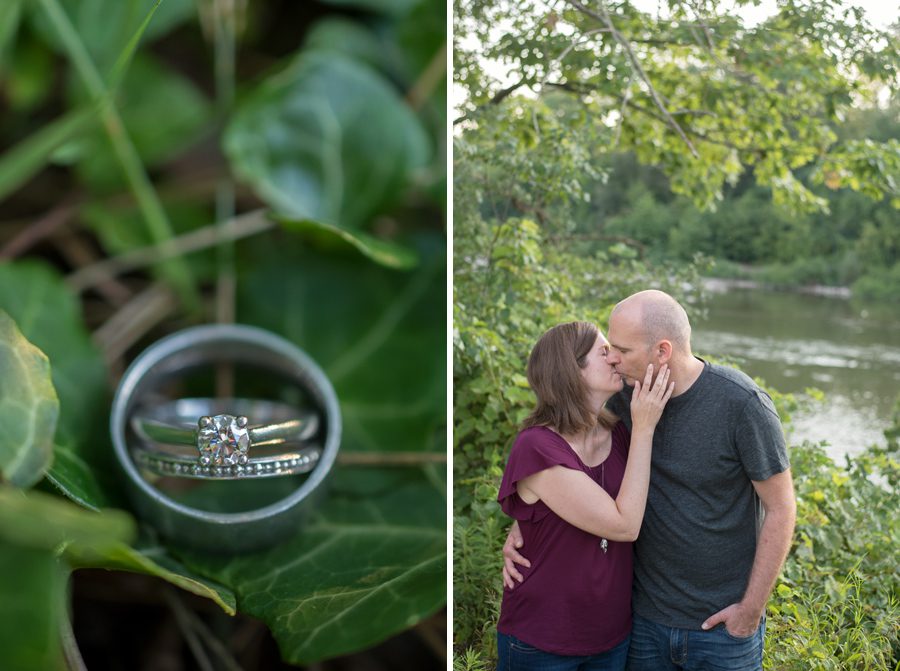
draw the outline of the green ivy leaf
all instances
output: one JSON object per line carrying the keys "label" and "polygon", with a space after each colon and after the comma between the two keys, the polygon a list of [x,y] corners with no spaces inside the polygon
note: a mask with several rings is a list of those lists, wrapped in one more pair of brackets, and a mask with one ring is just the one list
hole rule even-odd
{"label": "green ivy leaf", "polygon": [[47,355],[52,366],[52,381],[60,400],[60,413],[57,440],[66,443],[94,439],[107,435],[102,414],[107,396],[105,367],[101,355],[91,341],[81,322],[80,309],[74,297],[62,282],[57,273],[43,264],[31,261],[0,264],[0,309],[5,310],[16,322],[24,335]]}
{"label": "green ivy leaf", "polygon": [[137,572],[161,578],[180,588],[197,595],[210,599],[219,605],[226,613],[233,615],[236,611],[236,602],[234,593],[229,589],[217,583],[192,574],[187,568],[169,554],[166,548],[157,544],[139,543],[136,548],[123,543],[118,543],[99,550],[94,548],[75,545],[67,548],[66,557],[73,567],[101,568]]}
{"label": "green ivy leaf", "polygon": [[135,523],[129,514],[117,510],[107,510],[100,512],[85,510],[56,496],[34,491],[27,493],[7,487],[0,487],[0,538],[21,546],[55,551],[61,546],[74,545],[98,551],[132,539],[135,535]]}
{"label": "green ivy leaf", "polygon": [[412,250],[387,240],[377,238],[360,231],[348,231],[332,225],[315,221],[290,219],[276,215],[274,218],[280,222],[286,229],[305,233],[320,242],[329,246],[349,246],[356,249],[364,255],[377,263],[390,268],[401,269],[410,269],[418,264],[418,255]]}
{"label": "green ivy leaf", "polygon": [[97,510],[110,504],[110,500],[104,492],[92,468],[80,454],[78,450],[64,444],[55,444],[54,449],[54,456],[53,465],[46,475],[47,479],[60,491],[73,501],[86,508]]}
{"label": "green ivy leaf", "polygon": [[306,37],[304,47],[307,51],[318,52],[335,52],[355,61],[366,64],[387,74],[393,73],[401,56],[395,45],[380,32],[377,33],[362,23],[343,17],[327,16],[313,25]]}
{"label": "green ivy leaf", "polygon": [[46,355],[24,337],[8,314],[0,310],[0,424],[3,428],[0,434],[0,470],[4,479],[19,487],[30,487],[40,480],[51,463],[53,455],[53,438],[59,413],[59,402],[51,380],[49,362]]}
{"label": "green ivy leaf", "polygon": [[259,196],[275,210],[291,218],[318,221],[350,229],[359,228],[398,198],[414,171],[428,163],[429,141],[419,122],[388,83],[376,71],[334,53],[310,52],[302,54],[283,70],[263,81],[239,106],[225,133],[225,149],[235,173],[253,187]]}
{"label": "green ivy leaf", "polygon": [[[397,273],[350,258],[338,258],[310,252],[281,252],[268,243],[247,247],[248,254],[271,261],[248,275],[241,285],[238,306],[239,320],[282,334],[309,353],[321,365],[333,383],[341,405],[344,424],[343,449],[402,451],[422,450],[432,444],[434,433],[443,427],[446,378],[444,353],[446,315],[443,240],[433,237],[418,241],[423,263],[414,273]],[[435,447],[443,453],[444,445]]]}
{"label": "green ivy leaf", "polygon": [[[232,558],[214,554],[188,556],[186,563],[193,569],[234,586],[241,611],[263,620],[271,629],[287,662],[302,664],[366,648],[410,626],[440,608],[446,597],[446,533],[442,520],[445,514],[443,489],[414,478],[356,472],[367,484],[364,494],[355,486],[356,493],[333,491],[319,514],[309,521],[302,533],[270,550]],[[369,491],[376,479],[382,483]],[[335,477],[339,483],[350,479]]]}

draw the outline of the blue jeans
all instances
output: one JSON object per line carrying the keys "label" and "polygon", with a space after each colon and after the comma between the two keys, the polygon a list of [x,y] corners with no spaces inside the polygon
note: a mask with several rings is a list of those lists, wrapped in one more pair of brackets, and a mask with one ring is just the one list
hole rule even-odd
{"label": "blue jeans", "polygon": [[624,671],[629,647],[629,637],[612,649],[602,653],[584,656],[570,656],[551,653],[540,650],[512,636],[498,632],[498,662],[497,671]]}
{"label": "blue jeans", "polygon": [[630,648],[627,667],[627,671],[761,671],[765,628],[765,617],[755,633],[745,638],[734,637],[726,631],[723,623],[708,631],[673,628],[657,624],[634,614]]}

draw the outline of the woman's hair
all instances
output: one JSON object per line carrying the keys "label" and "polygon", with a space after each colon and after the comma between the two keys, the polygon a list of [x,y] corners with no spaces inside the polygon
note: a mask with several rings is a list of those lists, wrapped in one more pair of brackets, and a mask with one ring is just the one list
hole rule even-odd
{"label": "woman's hair", "polygon": [[589,405],[587,388],[580,371],[587,365],[587,356],[596,343],[600,331],[594,324],[579,321],[560,324],[546,331],[532,349],[527,366],[528,381],[537,398],[537,405],[523,423],[523,428],[535,426],[550,426],[562,434],[574,434],[591,429],[598,423],[605,428],[611,428],[618,421],[615,415],[604,408],[596,416]]}

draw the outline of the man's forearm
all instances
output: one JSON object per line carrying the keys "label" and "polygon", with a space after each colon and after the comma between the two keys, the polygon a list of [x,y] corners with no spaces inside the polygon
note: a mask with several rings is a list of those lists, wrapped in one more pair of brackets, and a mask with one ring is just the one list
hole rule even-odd
{"label": "man's forearm", "polygon": [[795,524],[796,510],[793,505],[767,511],[759,537],[749,581],[741,603],[746,608],[760,615],[764,612],[767,601],[790,548]]}

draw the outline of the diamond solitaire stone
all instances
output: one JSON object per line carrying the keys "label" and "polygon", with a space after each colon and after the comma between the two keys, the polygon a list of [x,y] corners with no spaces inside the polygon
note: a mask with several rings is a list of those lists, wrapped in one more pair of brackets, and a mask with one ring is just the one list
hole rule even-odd
{"label": "diamond solitaire stone", "polygon": [[235,465],[241,463],[246,463],[250,441],[246,418],[229,415],[217,415],[201,418],[198,424],[197,445],[202,463],[207,457],[212,465]]}

